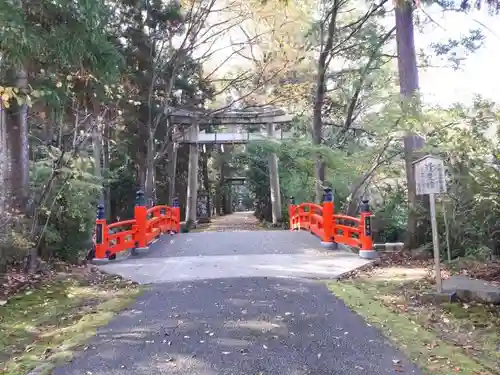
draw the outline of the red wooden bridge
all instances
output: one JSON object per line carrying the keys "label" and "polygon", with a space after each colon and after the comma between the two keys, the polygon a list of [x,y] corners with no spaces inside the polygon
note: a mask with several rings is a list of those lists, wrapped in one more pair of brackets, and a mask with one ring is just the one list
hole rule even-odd
{"label": "red wooden bridge", "polygon": [[363,200],[360,206],[360,217],[353,217],[339,214],[335,214],[332,190],[326,187],[322,205],[311,203],[303,203],[296,205],[292,197],[289,207],[290,228],[292,231],[302,229],[307,230],[321,239],[322,245],[326,247],[335,248],[340,244],[358,248],[360,257],[370,259],[376,258],[377,254],[373,245],[371,225],[371,218],[372,214],[369,207],[368,200]]}
{"label": "red wooden bridge", "polygon": [[[148,249],[151,244],[163,234],[167,233],[172,234],[180,232],[180,211],[177,198],[174,201],[173,206],[159,205],[149,208],[145,205],[144,192],[138,191],[136,198],[136,204],[134,210],[134,218],[109,224],[104,218],[104,207],[100,204],[96,222],[95,245],[92,257],[95,261],[102,261],[115,260],[117,256],[135,254]],[[306,230],[320,238],[322,246],[329,248],[337,248],[338,244],[359,248],[359,257],[369,259],[377,258],[377,254],[373,246],[371,226],[371,214],[367,199],[363,201],[360,207],[360,217],[352,217],[339,214],[335,214],[333,197],[331,189],[327,188],[324,195],[324,200],[323,204],[307,203],[295,204],[292,197],[289,208],[290,226],[291,231],[300,230]]]}
{"label": "red wooden bridge", "polygon": [[174,200],[173,208],[162,204],[149,208],[146,205],[143,192],[138,190],[136,198],[136,204],[134,210],[134,218],[109,224],[104,218],[104,206],[99,204],[96,223],[95,244],[93,259],[98,260],[115,260],[118,254],[130,253],[134,254],[141,250],[147,249],[149,245],[165,233],[180,233],[180,212],[177,199]]}

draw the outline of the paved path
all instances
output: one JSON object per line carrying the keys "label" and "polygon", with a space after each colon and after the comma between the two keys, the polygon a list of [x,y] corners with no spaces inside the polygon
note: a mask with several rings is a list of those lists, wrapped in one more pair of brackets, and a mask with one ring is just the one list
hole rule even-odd
{"label": "paved path", "polygon": [[202,224],[199,226],[202,230],[222,232],[225,231],[246,231],[261,230],[262,228],[259,224],[258,220],[254,217],[252,212],[238,212],[231,215],[228,215],[212,217],[211,222],[206,224]]}
{"label": "paved path", "polygon": [[172,237],[154,244],[151,253],[145,256],[105,265],[103,269],[144,284],[181,281],[205,280],[223,277],[303,277],[318,279],[334,278],[357,267],[367,264],[367,261],[348,251],[338,251],[324,250],[319,246],[320,242],[317,238],[306,232],[272,231],[210,232],[190,233]]}
{"label": "paved path", "polygon": [[152,283],[152,288],[129,310],[123,313],[98,333],[87,350],[66,366],[55,370],[54,375],[147,375],[151,374],[226,375],[421,374],[372,327],[368,326],[328,291],[324,284],[314,278],[336,277],[342,271],[360,264],[360,259],[345,251],[324,251],[318,248],[319,241],[309,234],[280,231],[254,231],[256,232],[194,233],[171,237],[166,243],[158,242],[150,255],[104,266],[108,271],[118,273],[144,283]]}

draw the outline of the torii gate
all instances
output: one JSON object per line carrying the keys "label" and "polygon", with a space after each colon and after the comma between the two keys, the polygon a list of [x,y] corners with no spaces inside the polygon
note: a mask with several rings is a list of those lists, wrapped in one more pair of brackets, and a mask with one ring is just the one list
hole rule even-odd
{"label": "torii gate", "polygon": [[[265,140],[271,138],[279,140],[291,137],[291,132],[276,131],[275,125],[291,123],[292,118],[282,110],[269,106],[237,110],[230,109],[211,112],[204,110],[198,110],[170,109],[169,114],[172,122],[175,126],[172,139],[176,143],[186,143],[190,145],[189,152],[189,164],[187,194],[186,221],[196,221],[196,210],[198,183],[198,172],[199,144],[245,144],[251,141]],[[278,161],[276,153],[270,153],[269,158],[269,167],[273,223],[281,222],[281,199],[278,170]],[[200,125],[222,125],[231,131],[208,133],[199,131]],[[261,126],[266,125],[266,131],[250,132],[247,127]],[[176,153],[174,152],[172,163],[176,164]]]}

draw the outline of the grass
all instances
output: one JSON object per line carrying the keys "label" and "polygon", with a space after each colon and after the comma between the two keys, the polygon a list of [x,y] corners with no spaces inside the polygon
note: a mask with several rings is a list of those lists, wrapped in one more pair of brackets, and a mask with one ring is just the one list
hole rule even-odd
{"label": "grass", "polygon": [[102,276],[89,282],[85,277],[66,276],[65,279],[53,280],[39,288],[23,292],[12,297],[4,306],[0,307],[0,375],[17,375],[26,374],[36,367],[42,366],[42,373],[50,374],[53,367],[71,358],[74,350],[79,348],[89,338],[95,334],[97,328],[104,325],[118,312],[124,308],[137,297],[142,290],[137,286],[117,278]]}
{"label": "grass", "polygon": [[438,305],[423,301],[419,296],[429,290],[431,286],[427,278],[428,274],[426,269],[406,269],[398,267],[377,269],[359,274],[350,279],[336,282],[328,282],[328,286],[331,291],[370,323],[376,326],[428,374],[437,375],[459,374],[478,375],[500,374],[500,351],[496,345],[500,345],[500,310],[496,307],[479,304],[447,303]]}

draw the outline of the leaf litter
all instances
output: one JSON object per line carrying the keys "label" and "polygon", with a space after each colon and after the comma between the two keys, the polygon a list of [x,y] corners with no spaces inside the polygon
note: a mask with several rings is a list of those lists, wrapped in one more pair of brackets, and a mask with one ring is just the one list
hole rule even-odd
{"label": "leaf litter", "polygon": [[43,366],[46,373],[55,365],[70,359],[73,351],[93,335],[98,327],[107,323],[114,315],[134,300],[141,290],[139,286],[132,282],[126,281],[118,277],[107,275],[90,266],[77,266],[61,263],[51,265],[52,268],[33,275],[26,275],[13,268],[3,276],[0,292],[1,309],[0,314],[0,374],[5,375],[25,374],[39,366]]}
{"label": "leaf litter", "polygon": [[[500,307],[476,303],[450,303],[434,304],[419,297],[433,288],[432,260],[414,260],[406,253],[389,253],[382,256],[380,261],[363,269],[352,272],[344,276],[340,281],[328,283],[329,288],[350,307],[378,327],[399,346],[405,351],[408,357],[432,374],[442,375],[455,373],[477,375],[500,374]],[[444,279],[452,274],[460,274],[495,282],[500,280],[500,264],[493,263],[491,269],[478,262],[468,261],[468,263],[458,262],[447,267],[443,266],[442,275]],[[399,372],[400,362],[394,363],[395,371]]]}

